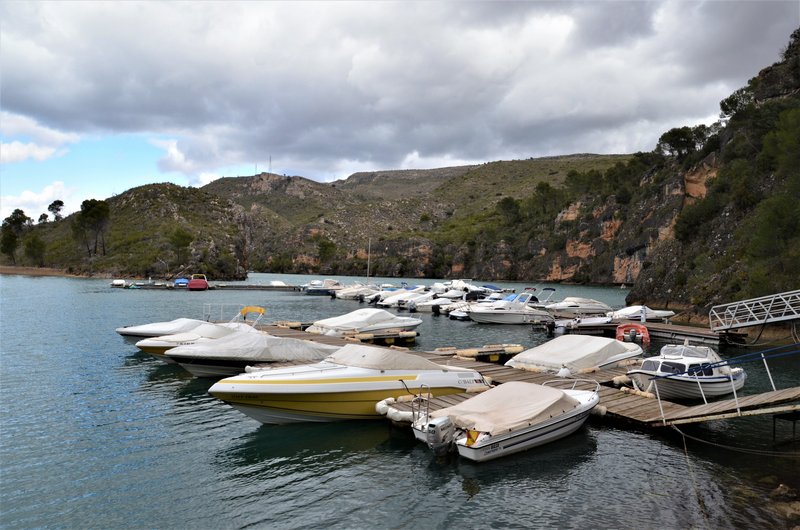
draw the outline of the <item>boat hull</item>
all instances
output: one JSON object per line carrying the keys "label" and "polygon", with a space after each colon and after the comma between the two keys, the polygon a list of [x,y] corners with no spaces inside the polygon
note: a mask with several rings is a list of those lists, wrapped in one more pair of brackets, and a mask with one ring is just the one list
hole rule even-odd
{"label": "boat hull", "polygon": [[477,323],[490,324],[522,324],[541,323],[552,319],[551,315],[530,312],[482,311],[473,310],[468,312],[469,318]]}
{"label": "boat hull", "polygon": [[[628,371],[628,376],[635,381],[638,388],[652,392],[662,399],[699,399],[723,396],[733,393],[734,389],[738,392],[743,386],[746,380],[746,372],[742,371],[735,372],[732,376],[733,385],[729,376],[706,376],[697,378],[686,375],[665,377],[661,374],[640,370]],[[651,387],[651,378],[659,375],[663,376],[655,380],[655,384]]]}
{"label": "boat hull", "polygon": [[233,376],[245,372],[247,366],[264,363],[264,361],[233,359],[219,359],[197,358],[175,357],[164,356],[171,362],[176,363],[196,377],[214,377],[219,378]]}
{"label": "boat hull", "polygon": [[466,445],[466,437],[458,440],[456,444],[457,450],[460,456],[469,460],[477,462],[482,462],[517,453],[549,443],[565,437],[573,433],[583,426],[592,410],[599,401],[598,395],[593,392],[593,396],[571,411],[547,421],[503,435],[493,436],[474,444],[470,446]]}
{"label": "boat hull", "polygon": [[[376,411],[376,403],[390,397],[397,398],[404,395],[409,395],[409,390],[400,385],[382,389],[357,391],[282,394],[244,394],[232,392],[211,392],[214,396],[224,401],[246,415],[264,424],[279,424],[303,422],[330,422],[350,420],[375,420],[385,418]],[[465,392],[463,388],[431,388],[431,393],[435,396]]]}

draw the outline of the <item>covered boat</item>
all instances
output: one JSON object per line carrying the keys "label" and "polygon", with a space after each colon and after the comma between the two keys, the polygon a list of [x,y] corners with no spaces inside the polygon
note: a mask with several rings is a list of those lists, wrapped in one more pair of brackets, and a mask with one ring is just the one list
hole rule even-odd
{"label": "covered boat", "polygon": [[179,318],[174,320],[165,322],[159,322],[141,325],[121,327],[114,330],[119,334],[124,336],[143,337],[155,337],[187,332],[207,322],[203,320],[184,318]]}
{"label": "covered boat", "polygon": [[426,442],[438,455],[456,448],[459,455],[470,460],[480,462],[520,452],[565,437],[581,427],[599,400],[599,385],[593,380],[594,390],[563,390],[550,386],[524,382],[510,382],[502,384],[456,405],[420,415],[412,425],[416,439]]}
{"label": "covered boat", "polygon": [[419,326],[423,321],[416,318],[399,316],[383,309],[371,308],[362,308],[340,316],[315,321],[306,331],[313,333],[334,336],[341,336],[346,334],[363,333],[370,333],[388,330],[410,330]]}
{"label": "covered boat", "polygon": [[667,319],[675,315],[675,311],[665,310],[655,310],[643,305],[637,305],[633,306],[629,306],[606,314],[614,320],[640,320],[644,314],[645,321],[655,321]]}
{"label": "covered boat", "polygon": [[194,344],[222,338],[236,332],[258,332],[251,325],[239,322],[233,323],[218,324],[206,322],[186,332],[161,336],[144,338],[135,344],[141,350],[163,360],[171,362],[169,358],[164,355],[166,351],[176,347]]}
{"label": "covered boat", "polygon": [[581,297],[566,297],[559,302],[555,302],[546,304],[545,308],[557,316],[561,317],[572,318],[590,315],[605,315],[613,310],[609,305],[603,302],[593,299]]}
{"label": "covered boat", "polygon": [[358,419],[378,419],[382,417],[376,410],[376,404],[384,399],[423,392],[438,396],[488,388],[482,377],[477,371],[459,367],[439,365],[416,355],[391,349],[349,343],[320,363],[252,372],[221,380],[210,388],[209,393],[262,423],[325,422]]}
{"label": "covered boat", "polygon": [[511,294],[500,300],[489,303],[477,303],[469,306],[467,310],[470,319],[478,323],[493,324],[524,324],[548,322],[553,320],[552,315],[543,309],[535,308],[529,304],[538,302],[533,293],[527,291],[516,295]]}
{"label": "covered boat", "polygon": [[324,359],[340,347],[296,338],[276,337],[263,332],[252,330],[256,332],[238,331],[217,339],[202,341],[175,347],[166,351],[164,355],[170,360],[179,364],[185,369],[197,377],[221,377],[238,374],[246,371],[247,367],[263,363],[295,361],[312,362]]}
{"label": "covered boat", "polygon": [[339,281],[332,279],[325,279],[323,280],[314,280],[303,286],[303,290],[307,295],[328,296],[333,295],[335,296],[336,292],[344,288],[344,286]]}
{"label": "covered boat", "polygon": [[609,338],[574,334],[570,334],[557,337],[545,343],[520,353],[505,363],[508,366],[531,371],[544,372],[554,372],[562,376],[568,376],[617,366],[643,354],[642,347],[635,343],[628,343]]}
{"label": "covered boat", "polygon": [[660,398],[669,399],[702,399],[730,394],[741,389],[746,381],[746,372],[740,367],[731,368],[711,347],[687,344],[678,345],[664,345],[658,356],[644,359],[640,368],[626,372],[638,390],[657,393]]}

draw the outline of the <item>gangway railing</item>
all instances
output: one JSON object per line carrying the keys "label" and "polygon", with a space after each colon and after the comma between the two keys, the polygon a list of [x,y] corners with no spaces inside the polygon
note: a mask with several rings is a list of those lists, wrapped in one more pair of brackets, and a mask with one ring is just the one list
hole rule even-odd
{"label": "gangway railing", "polygon": [[709,313],[709,324],[712,331],[722,331],[748,327],[765,324],[800,319],[800,290],[786,292],[712,307]]}

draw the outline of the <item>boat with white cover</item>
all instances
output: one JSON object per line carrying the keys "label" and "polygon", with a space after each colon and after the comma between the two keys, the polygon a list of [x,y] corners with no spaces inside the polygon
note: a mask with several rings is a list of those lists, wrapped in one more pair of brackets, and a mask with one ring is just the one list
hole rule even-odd
{"label": "boat with white cover", "polygon": [[506,366],[537,372],[553,372],[564,378],[574,374],[586,373],[622,365],[643,354],[642,347],[635,343],[624,342],[614,339],[587,335],[570,334],[559,336],[545,343],[521,352],[505,363]]}
{"label": "boat with white cover", "polygon": [[171,321],[161,322],[132,326],[121,327],[114,330],[119,334],[124,336],[141,337],[155,337],[186,332],[206,323],[204,320],[185,318],[179,318]]}
{"label": "boat with white cover", "polygon": [[476,322],[486,324],[537,324],[554,320],[553,316],[547,311],[528,305],[536,300],[534,294],[528,291],[517,294],[511,294],[500,300],[487,304],[478,303],[470,306],[467,311],[470,319]]}
{"label": "boat with white cover", "polygon": [[365,333],[371,333],[388,330],[412,330],[421,324],[422,320],[411,317],[398,316],[386,310],[374,308],[362,308],[346,314],[316,321],[306,329],[307,332],[332,336],[341,336],[346,334]]}
{"label": "boat with white cover", "polygon": [[545,308],[558,317],[571,318],[593,315],[604,315],[614,310],[609,305],[603,302],[593,299],[581,297],[565,297],[562,301],[556,302],[546,304]]}
{"label": "boat with white cover", "polygon": [[[176,347],[221,338],[237,331],[250,332],[256,332],[255,327],[266,312],[264,308],[257,306],[245,306],[238,311],[236,315],[230,322],[217,324],[218,323],[205,322],[185,332],[145,338],[137,342],[136,346],[143,351],[167,362],[173,362],[163,354],[168,350]],[[256,319],[247,322],[247,316],[252,313],[259,315]]]}
{"label": "boat with white cover", "polygon": [[516,453],[560,439],[578,430],[584,423],[599,400],[599,384],[591,380],[595,390],[576,390],[574,384],[572,389],[563,390],[550,386],[524,382],[507,382],[453,406],[422,414],[413,422],[412,427],[416,438],[424,442],[439,455],[455,449],[461,457],[478,462],[486,461]]}
{"label": "boat with white cover", "polygon": [[675,311],[665,310],[655,310],[643,305],[637,305],[633,306],[629,306],[606,314],[610,317],[614,320],[640,320],[644,311],[645,321],[658,321],[670,318],[675,315]]}
{"label": "boat with white cover", "polygon": [[645,358],[639,368],[626,372],[638,390],[656,393],[661,399],[701,399],[726,395],[741,390],[746,380],[746,372],[740,367],[730,367],[711,347],[685,344],[681,345],[670,344],[662,347],[658,356]]}
{"label": "boat with white cover", "polygon": [[339,346],[330,345],[307,340],[285,337],[276,337],[263,332],[253,330],[256,332],[237,332],[217,339],[179,346],[166,351],[165,356],[197,377],[221,377],[239,374],[246,371],[247,367],[264,363],[293,361],[314,362],[325,358],[339,349]]}
{"label": "boat with white cover", "polygon": [[465,368],[437,364],[416,355],[391,349],[349,343],[319,363],[245,373],[219,381],[210,388],[209,393],[262,423],[324,422],[359,419],[378,419],[383,417],[376,409],[376,404],[385,399],[421,393],[422,386],[434,396],[482,390],[488,387],[479,372]]}

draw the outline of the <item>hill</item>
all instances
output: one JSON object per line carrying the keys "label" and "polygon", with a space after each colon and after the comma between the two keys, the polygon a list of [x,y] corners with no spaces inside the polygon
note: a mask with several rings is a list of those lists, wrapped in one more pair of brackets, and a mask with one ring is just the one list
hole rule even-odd
{"label": "hill", "polygon": [[678,127],[663,134],[653,152],[622,155],[580,154],[435,169],[362,172],[331,184],[271,174],[219,179],[199,189],[160,184],[138,187],[107,200],[107,220],[102,207],[48,223],[3,223],[4,261],[68,268],[74,271],[145,276],[170,276],[184,271],[208,273],[215,279],[243,277],[248,270],[279,272],[364,275],[369,244],[373,275],[614,284],[633,286],[628,301],[704,314],[713,303],[795,289],[800,275],[800,75],[800,29],[794,33],[780,61],[768,67],[720,103],[721,120],[715,124]]}

